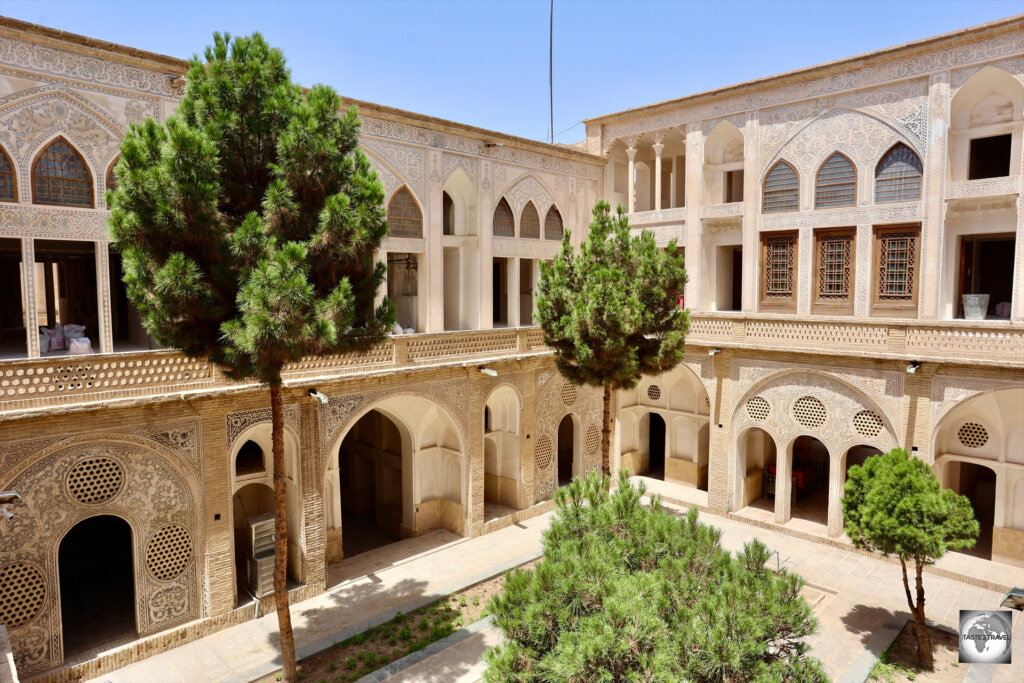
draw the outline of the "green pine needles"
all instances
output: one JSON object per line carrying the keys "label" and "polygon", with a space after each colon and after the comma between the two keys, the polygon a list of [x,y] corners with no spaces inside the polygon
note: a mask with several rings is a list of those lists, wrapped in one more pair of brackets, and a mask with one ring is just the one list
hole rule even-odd
{"label": "green pine needles", "polygon": [[649,507],[642,504],[643,486],[633,487],[623,473],[615,490],[609,493],[608,479],[593,475],[556,491],[557,513],[544,537],[544,557],[534,570],[514,570],[508,575],[503,592],[491,599],[488,609],[507,641],[487,653],[486,681],[497,682],[708,681],[827,681],[821,662],[808,656],[804,638],[818,627],[809,605],[798,595],[804,580],[784,571],[778,576],[764,566],[771,553],[760,541],[750,542],[735,558],[720,546],[720,531],[699,522],[695,508],[684,517],[669,514],[654,497]]}
{"label": "green pine needles", "polygon": [[555,350],[555,362],[561,374],[574,384],[587,384],[604,388],[602,447],[603,473],[609,474],[611,391],[633,388],[644,375],[661,374],[675,367],[683,358],[685,337],[689,329],[689,311],[680,310],[678,301],[687,281],[682,257],[677,255],[674,240],[662,251],[649,231],[631,236],[628,220],[621,205],[613,217],[608,203],[602,200],[595,205],[589,231],[577,255],[571,244],[569,230],[564,232],[562,248],[551,265],[542,261],[537,301],[537,319],[543,331],[546,344]]}

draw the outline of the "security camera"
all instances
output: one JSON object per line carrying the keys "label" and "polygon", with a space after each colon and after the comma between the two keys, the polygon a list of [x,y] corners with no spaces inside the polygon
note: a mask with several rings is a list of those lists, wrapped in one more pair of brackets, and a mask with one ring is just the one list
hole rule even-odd
{"label": "security camera", "polygon": [[326,405],[329,401],[328,397],[320,392],[314,388],[310,388],[308,392],[309,396],[319,401],[321,404]]}

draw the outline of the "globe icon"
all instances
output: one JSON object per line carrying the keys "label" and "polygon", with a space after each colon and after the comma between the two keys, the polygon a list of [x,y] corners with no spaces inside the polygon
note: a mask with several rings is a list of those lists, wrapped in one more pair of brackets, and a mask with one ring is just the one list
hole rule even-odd
{"label": "globe icon", "polygon": [[1000,613],[982,611],[976,613],[960,624],[961,653],[967,657],[967,661],[975,663],[988,663],[1005,661],[1008,656],[1011,645],[1010,636],[1010,625]]}

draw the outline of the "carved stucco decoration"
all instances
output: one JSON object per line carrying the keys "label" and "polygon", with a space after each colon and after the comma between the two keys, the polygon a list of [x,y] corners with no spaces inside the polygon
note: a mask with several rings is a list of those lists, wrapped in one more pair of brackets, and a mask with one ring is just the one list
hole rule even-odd
{"label": "carved stucco decoration", "polygon": [[[30,492],[15,518],[5,524],[0,535],[0,563],[24,562],[40,569],[46,580],[46,599],[43,607],[29,623],[11,630],[11,641],[19,671],[28,675],[60,664],[63,657],[60,606],[58,553],[61,540],[79,521],[98,515],[114,515],[124,520],[131,528],[133,543],[135,618],[139,635],[147,635],[202,617],[197,559],[203,555],[202,489],[198,476],[181,467],[180,454],[151,439],[134,434],[114,433],[75,436],[57,440],[20,459],[20,464],[6,472],[2,487]],[[170,525],[182,526],[191,537],[191,555],[181,573],[167,581],[156,580],[146,569],[146,550],[150,539],[160,528]],[[67,474],[80,462],[98,457],[115,462],[123,474],[123,481],[112,497],[92,505],[74,499],[66,484]]]}
{"label": "carved stucco decoration", "polygon": [[603,397],[601,389],[585,385],[575,387],[575,398],[569,406],[563,399],[563,390],[569,383],[558,374],[542,372],[538,378],[534,433],[534,448],[544,436],[552,443],[552,457],[547,467],[542,469],[535,461],[535,500],[542,500],[551,496],[557,486],[557,460],[558,428],[561,421],[567,414],[573,414],[578,418],[580,429],[573,435],[580,443],[574,445],[582,455],[582,475],[601,468],[600,447],[590,453],[585,446],[587,432],[593,427],[601,430]]}
{"label": "carved stucco decoration", "polygon": [[710,401],[710,397],[715,395],[714,368],[711,356],[701,355],[687,352],[684,353],[683,364],[691,370],[700,380]]}
{"label": "carved stucco decoration", "polygon": [[360,141],[360,146],[379,160],[385,162],[391,172],[402,180],[412,190],[422,208],[426,195],[426,162],[424,150],[416,147],[361,136]]}
{"label": "carved stucco decoration", "polygon": [[[105,210],[73,209],[63,209],[26,204],[0,203],[0,235],[9,237],[54,238],[74,239],[92,241],[105,241],[109,239],[109,228],[107,222],[110,213]],[[23,186],[19,182],[19,196]]]}
{"label": "carved stucco decoration", "polygon": [[923,210],[921,201],[848,207],[833,209],[808,210],[781,214],[770,214],[758,216],[758,227],[763,230],[781,230],[806,227],[812,228],[880,223],[919,222],[923,219]]}
{"label": "carved stucco decoration", "polygon": [[737,127],[742,133],[744,129],[746,121],[746,117],[743,112],[738,113],[723,117],[719,117],[708,119],[702,122],[702,131],[705,137],[709,135],[720,122],[724,121],[728,121]]}
{"label": "carved stucco decoration", "polygon": [[986,67],[990,66],[1006,72],[1024,84],[1024,56],[1017,56],[982,64],[976,64],[966,67],[951,70],[951,94],[955,95],[956,91],[962,86],[974,75]]}
{"label": "carved stucco decoration", "polygon": [[492,243],[492,252],[495,257],[527,258],[532,259],[553,259],[562,245],[560,241],[540,239],[529,239],[494,237]]}
{"label": "carved stucco decoration", "polygon": [[467,173],[474,184],[477,182],[478,172],[478,161],[475,157],[470,157],[458,154],[445,153],[443,156],[443,176],[447,180],[456,169],[461,168]]}
{"label": "carved stucco decoration", "polygon": [[[551,206],[555,204],[554,195],[542,181],[532,174],[528,174],[514,181],[509,188],[501,192],[501,196],[495,196],[495,207],[502,196],[507,199],[512,209],[518,231],[522,211],[527,203],[532,201],[540,219],[542,230],[547,213]],[[496,166],[495,175],[498,180],[498,171],[504,167]]]}
{"label": "carved stucco decoration", "polygon": [[994,379],[970,378],[942,375],[938,375],[932,378],[930,399],[931,411],[931,422],[933,437],[937,432],[937,428],[942,419],[954,408],[963,402],[983,393],[1004,389],[1019,388],[1019,383]]}
{"label": "carved stucco decoration", "polygon": [[191,419],[163,424],[159,426],[132,428],[131,433],[147,437],[174,451],[189,467],[197,477],[202,477],[201,423],[199,419]]}
{"label": "carved stucco decoration", "polygon": [[[228,451],[233,450],[235,443],[243,432],[256,425],[264,423],[270,423],[272,419],[272,412],[270,408],[227,414],[225,418],[227,430]],[[290,429],[297,438],[300,431],[298,406],[292,405],[286,405],[283,409],[285,426]]]}

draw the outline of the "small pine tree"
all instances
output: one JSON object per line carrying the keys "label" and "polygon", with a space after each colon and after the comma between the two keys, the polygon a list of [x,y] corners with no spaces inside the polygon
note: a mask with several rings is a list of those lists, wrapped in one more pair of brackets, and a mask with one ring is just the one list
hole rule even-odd
{"label": "small pine tree", "polygon": [[556,491],[557,512],[544,538],[544,557],[533,570],[515,570],[508,574],[502,592],[492,598],[487,608],[507,641],[487,653],[485,681],[531,683],[546,681],[767,681],[796,680],[814,683],[827,680],[820,662],[808,656],[804,638],[818,627],[811,609],[799,594],[803,579],[785,571],[776,576],[765,565],[771,553],[760,541],[753,541],[734,557],[720,546],[721,532],[699,522],[696,508],[683,517],[667,513],[655,496],[649,508],[641,502],[645,487],[633,487],[623,471],[616,489],[609,493],[608,478],[592,474]]}
{"label": "small pine tree", "polygon": [[555,350],[555,362],[561,374],[573,383],[603,387],[602,472],[610,475],[611,391],[633,388],[645,374],[660,374],[674,368],[682,360],[689,323],[689,311],[679,310],[678,299],[687,281],[682,257],[677,255],[674,239],[665,250],[658,249],[653,234],[647,231],[632,237],[622,205],[613,218],[609,204],[601,199],[595,206],[588,234],[577,255],[570,242],[570,230],[564,232],[562,248],[552,263],[541,262],[541,278],[538,289],[537,316],[546,344]]}
{"label": "small pine tree", "polygon": [[373,255],[386,233],[382,187],[356,143],[359,123],[354,107],[339,117],[340,97],[329,87],[318,85],[305,92],[292,81],[281,51],[273,48],[258,34],[236,38],[215,33],[213,45],[190,62],[185,93],[176,112],[162,125],[151,119],[132,127],[121,145],[121,158],[115,168],[119,186],[107,195],[113,239],[122,254],[127,294],[139,310],[146,330],[163,346],[176,348],[193,357],[207,357],[233,379],[254,378],[270,386],[276,539],[274,581],[285,681],[296,681],[295,654],[286,587],[287,534],[283,431],[282,371],[285,365],[309,355],[365,348],[381,339],[394,320],[393,307],[387,302],[374,309],[374,296],[384,277],[384,265],[373,263]]}
{"label": "small pine tree", "polygon": [[[932,470],[920,459],[909,457],[905,450],[897,448],[885,454],[869,458],[864,464],[851,467],[847,475],[842,504],[846,532],[856,547],[899,557],[907,603],[914,618],[918,645],[917,664],[929,670],[933,667],[933,651],[925,616],[925,596],[922,574],[923,567],[932,564],[949,550],[973,546],[980,531],[969,500],[949,489],[942,489]],[[916,604],[908,579],[907,561],[913,561],[916,580]]]}

